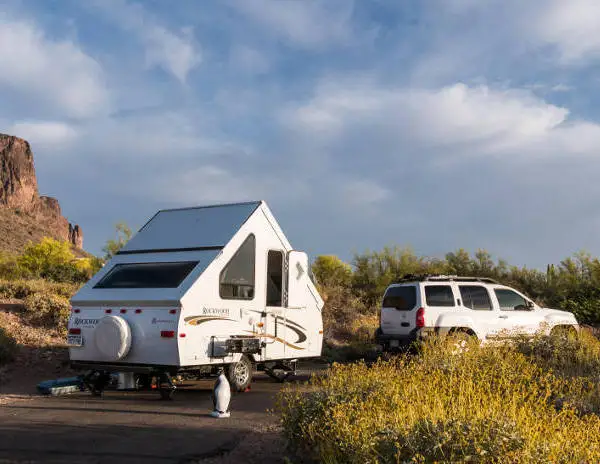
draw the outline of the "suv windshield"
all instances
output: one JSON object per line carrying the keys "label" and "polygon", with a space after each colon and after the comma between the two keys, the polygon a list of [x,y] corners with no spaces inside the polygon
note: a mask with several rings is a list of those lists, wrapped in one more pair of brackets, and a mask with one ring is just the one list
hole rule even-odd
{"label": "suv windshield", "polygon": [[189,274],[198,263],[198,261],[191,262],[174,262],[152,263],[139,263],[117,264],[111,270],[94,288],[173,288],[177,288]]}
{"label": "suv windshield", "polygon": [[385,293],[382,306],[389,308],[395,308],[401,310],[412,310],[416,305],[416,290],[415,286],[399,286],[397,287],[390,287]]}

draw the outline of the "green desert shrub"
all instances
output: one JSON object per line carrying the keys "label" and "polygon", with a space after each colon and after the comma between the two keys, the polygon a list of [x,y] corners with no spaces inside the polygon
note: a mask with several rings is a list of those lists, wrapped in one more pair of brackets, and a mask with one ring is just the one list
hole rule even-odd
{"label": "green desert shrub", "polygon": [[31,294],[24,299],[24,305],[27,317],[33,322],[64,326],[69,318],[70,312],[70,304],[68,299],[62,296],[46,292],[40,292]]}
{"label": "green desert shrub", "polygon": [[79,284],[51,282],[46,280],[40,279],[26,280],[20,279],[18,280],[0,280],[0,299],[24,299],[31,295],[38,293],[52,293],[65,298],[70,298],[79,288]]}
{"label": "green desert shrub", "polygon": [[0,327],[0,366],[7,363],[11,362],[14,358],[16,354],[17,348],[16,342],[13,337],[10,336],[4,328]]}
{"label": "green desert shrub", "polygon": [[44,279],[56,282],[73,282],[77,283],[87,281],[102,265],[101,260],[95,257],[78,259],[74,255],[68,242],[45,237],[38,243],[29,243],[17,258],[17,263],[22,276],[28,278]]}
{"label": "green desert shrub", "polygon": [[586,413],[595,409],[598,386],[590,382],[583,382],[540,365],[532,353],[523,353],[514,345],[482,347],[473,342],[461,346],[451,339],[434,339],[423,346],[418,356],[401,355],[389,361],[379,361],[370,367],[361,362],[347,365],[334,365],[325,375],[313,378],[306,389],[289,386],[279,394],[277,404],[285,435],[295,451],[312,457],[316,462],[336,463],[456,462],[541,463],[600,462],[600,416]]}
{"label": "green desert shrub", "polygon": [[571,378],[582,377],[600,383],[600,340],[587,329],[582,329],[578,335],[572,335],[556,333],[549,336],[537,335],[533,337],[520,337],[515,340],[515,345],[518,350],[529,357],[534,363],[563,377]]}
{"label": "green desert shrub", "polygon": [[511,461],[522,453],[525,441],[513,422],[496,418],[492,419],[449,419],[435,422],[430,419],[426,419],[418,421],[403,433],[383,433],[380,439],[379,446],[377,453],[389,462],[489,462],[500,456],[504,457],[506,461]]}
{"label": "green desert shrub", "polygon": [[22,271],[19,266],[18,263],[17,255],[11,253],[0,251],[0,279],[14,279],[18,278],[22,276]]}

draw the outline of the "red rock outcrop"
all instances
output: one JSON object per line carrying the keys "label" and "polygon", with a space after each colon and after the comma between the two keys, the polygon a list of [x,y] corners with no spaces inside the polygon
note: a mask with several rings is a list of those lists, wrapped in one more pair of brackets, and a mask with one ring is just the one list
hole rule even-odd
{"label": "red rock outcrop", "polygon": [[37,181],[33,161],[33,155],[29,143],[21,139],[0,134],[0,206],[30,210],[36,203],[38,196],[38,192]]}
{"label": "red rock outcrop", "polygon": [[17,137],[0,134],[0,208],[6,208],[26,213],[32,216],[56,238],[68,241],[78,248],[83,249],[83,234],[79,225],[72,225],[62,214],[59,202],[55,198],[39,195],[32,150],[28,142]]}
{"label": "red rock outcrop", "polygon": [[74,246],[78,248],[83,249],[83,233],[79,225],[72,226],[74,225],[69,224],[69,240]]}

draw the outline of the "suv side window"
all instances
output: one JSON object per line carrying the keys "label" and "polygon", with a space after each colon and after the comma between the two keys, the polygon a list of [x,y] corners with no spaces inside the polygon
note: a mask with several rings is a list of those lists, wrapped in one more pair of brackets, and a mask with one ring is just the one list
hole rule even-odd
{"label": "suv side window", "polygon": [[426,285],[425,290],[426,303],[428,306],[447,307],[454,307],[455,305],[454,297],[451,285]]}
{"label": "suv side window", "polygon": [[527,310],[527,301],[521,296],[515,292],[511,290],[505,289],[495,289],[495,293],[498,300],[499,304],[501,310]]}
{"label": "suv side window", "polygon": [[484,286],[472,286],[460,285],[459,287],[463,304],[464,306],[474,310],[492,310],[492,306],[488,291]]}

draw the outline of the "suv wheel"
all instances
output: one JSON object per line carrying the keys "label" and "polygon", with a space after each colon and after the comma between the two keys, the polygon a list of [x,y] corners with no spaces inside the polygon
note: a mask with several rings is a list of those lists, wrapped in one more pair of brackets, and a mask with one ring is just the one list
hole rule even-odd
{"label": "suv wheel", "polygon": [[556,337],[567,340],[572,340],[577,338],[577,330],[573,326],[565,325],[563,326],[556,326],[552,328],[551,332],[551,336]]}
{"label": "suv wheel", "polygon": [[451,340],[454,347],[453,353],[456,354],[468,350],[467,345],[477,339],[476,334],[470,329],[456,328],[449,331],[448,336]]}

